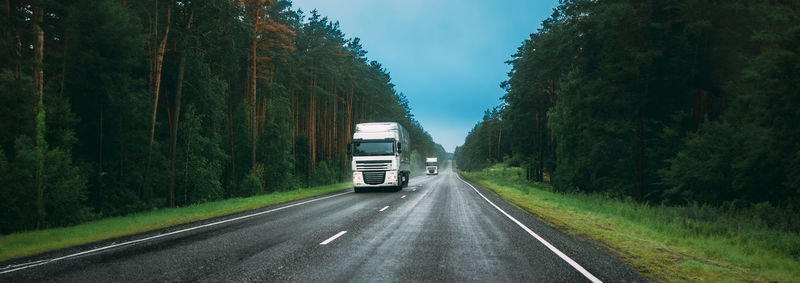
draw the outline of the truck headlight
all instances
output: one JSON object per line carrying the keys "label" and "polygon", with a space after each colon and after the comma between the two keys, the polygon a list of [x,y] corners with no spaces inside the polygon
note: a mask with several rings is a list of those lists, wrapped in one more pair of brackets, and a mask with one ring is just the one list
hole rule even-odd
{"label": "truck headlight", "polygon": [[397,178],[397,171],[387,171],[386,174],[386,181],[392,182],[396,180]]}
{"label": "truck headlight", "polygon": [[362,172],[353,172],[353,183],[356,184],[362,184],[364,183],[363,179],[363,175]]}

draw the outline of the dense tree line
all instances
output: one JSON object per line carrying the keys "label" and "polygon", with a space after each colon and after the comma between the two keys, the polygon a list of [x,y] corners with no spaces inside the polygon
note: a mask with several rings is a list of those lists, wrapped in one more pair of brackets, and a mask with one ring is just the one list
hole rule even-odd
{"label": "dense tree line", "polygon": [[500,85],[507,91],[502,108],[491,112],[473,130],[457,153],[458,167],[475,171],[500,160],[526,167],[528,178],[534,181],[552,180],[556,190],[590,192],[629,197],[653,203],[681,204],[694,202],[735,206],[767,202],[775,206],[800,208],[800,98],[797,94],[800,78],[800,1],[715,1],[675,0],[653,1],[609,1],[565,0],[530,38],[525,40],[509,62],[512,67],[508,80]]}
{"label": "dense tree line", "polygon": [[358,38],[347,39],[337,24],[318,14],[292,10],[290,1],[243,0],[189,1],[156,0],[144,1],[106,0],[6,0],[1,9],[0,72],[0,184],[0,233],[68,225],[92,219],[163,207],[271,192],[347,180],[350,172],[345,149],[356,123],[376,121],[398,121],[409,129],[419,164],[425,156],[444,155],[444,151],[414,119],[405,96],[395,90],[388,72],[378,62],[368,60]]}

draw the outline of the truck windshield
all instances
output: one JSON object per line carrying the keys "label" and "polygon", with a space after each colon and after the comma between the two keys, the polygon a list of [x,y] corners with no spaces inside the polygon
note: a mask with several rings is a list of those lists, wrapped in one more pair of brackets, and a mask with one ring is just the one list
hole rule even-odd
{"label": "truck windshield", "polygon": [[362,141],[358,142],[353,142],[353,156],[369,156],[394,155],[394,141]]}
{"label": "truck windshield", "polygon": [[427,162],[427,165],[425,166],[437,166],[437,163],[435,162]]}

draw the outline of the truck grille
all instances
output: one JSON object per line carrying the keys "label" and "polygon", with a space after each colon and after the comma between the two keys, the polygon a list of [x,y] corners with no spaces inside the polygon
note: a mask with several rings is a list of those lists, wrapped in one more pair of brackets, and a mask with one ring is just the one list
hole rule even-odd
{"label": "truck grille", "polygon": [[385,171],[367,171],[363,172],[363,174],[364,179],[365,183],[372,185],[382,184],[384,182],[385,178]]}
{"label": "truck grille", "polygon": [[391,164],[391,160],[368,160],[366,161],[356,161],[356,170],[359,171],[382,170],[384,171],[390,169]]}

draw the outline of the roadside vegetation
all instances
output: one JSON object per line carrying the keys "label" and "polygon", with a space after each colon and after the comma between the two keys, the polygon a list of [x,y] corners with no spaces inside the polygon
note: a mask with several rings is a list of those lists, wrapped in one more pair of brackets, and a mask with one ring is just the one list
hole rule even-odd
{"label": "roadside vegetation", "polygon": [[455,153],[458,168],[469,171],[479,170],[495,163],[505,162],[525,168],[526,179],[539,182],[549,179],[557,191],[577,191],[627,197],[642,202],[675,205],[707,204],[717,206],[750,206],[766,202],[773,206],[800,211],[800,98],[797,94],[800,76],[800,1],[727,1],[716,3],[699,0],[627,0],[623,1],[562,1],[549,19],[521,45],[508,62],[512,69],[502,86],[506,91],[503,104],[487,111]]}
{"label": "roadside vegetation", "polygon": [[350,182],[331,185],[292,190],[244,198],[236,198],[175,208],[166,208],[136,213],[128,216],[112,217],[68,227],[24,232],[0,236],[0,262],[70,247],[126,236],[217,217],[229,215],[273,205],[340,191],[352,187]]}
{"label": "roadside vegetation", "polygon": [[480,171],[461,173],[464,177],[489,189],[508,201],[561,230],[581,238],[600,244],[650,278],[663,282],[686,281],[768,281],[791,282],[800,278],[800,235],[776,223],[789,223],[790,219],[780,220],[776,218],[792,217],[782,210],[765,203],[744,209],[715,207],[697,204],[679,206],[653,205],[634,201],[629,198],[615,198],[601,193],[557,192],[547,183],[529,181],[525,179],[524,169],[497,164]]}

